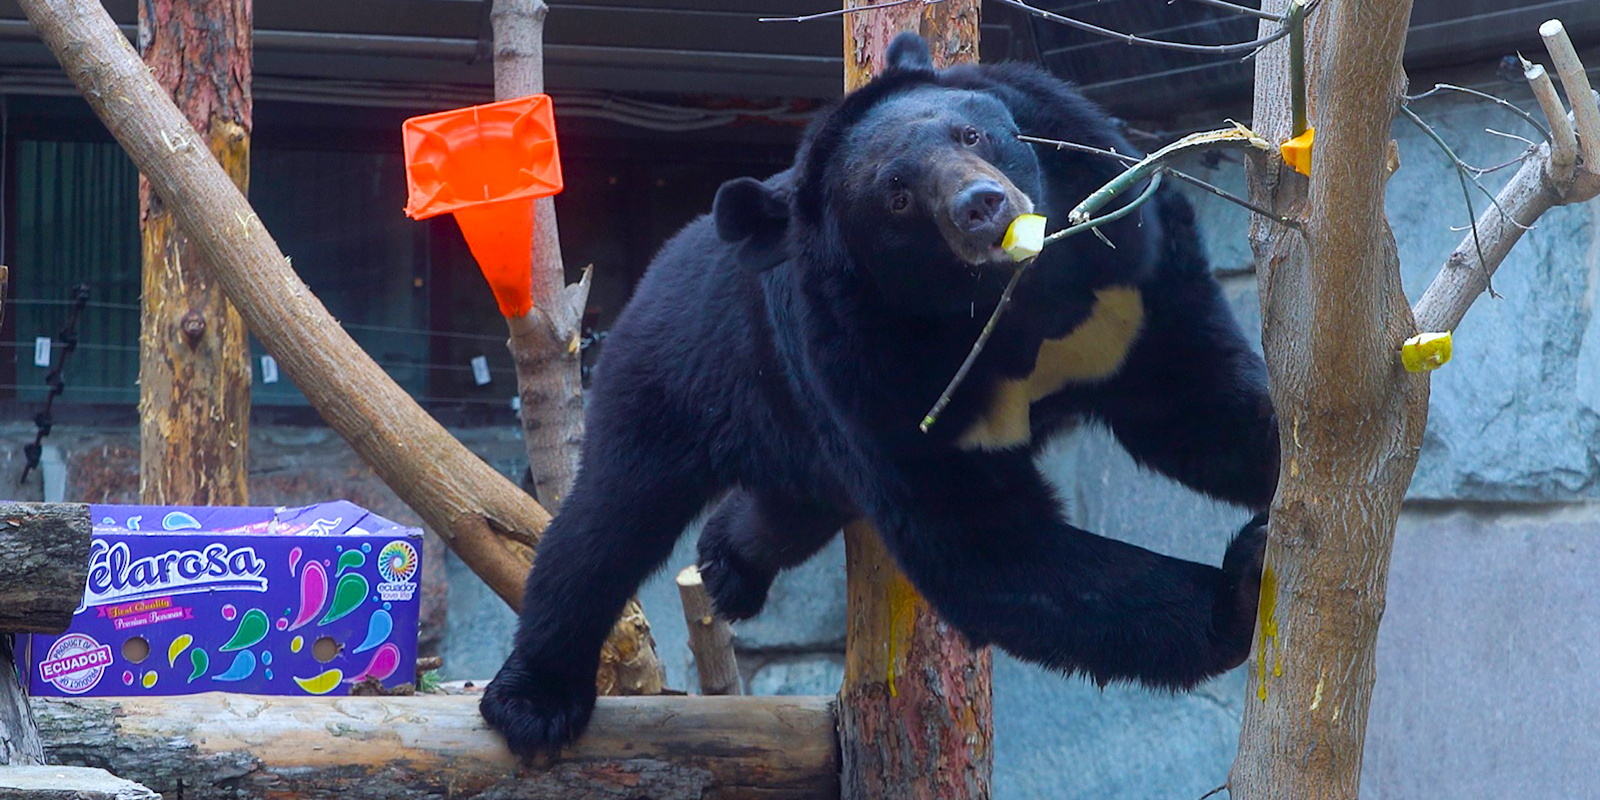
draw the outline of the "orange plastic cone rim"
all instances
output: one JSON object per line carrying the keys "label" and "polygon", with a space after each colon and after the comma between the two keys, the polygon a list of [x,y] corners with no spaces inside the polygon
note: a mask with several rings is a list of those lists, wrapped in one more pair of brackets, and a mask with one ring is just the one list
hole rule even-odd
{"label": "orange plastic cone rim", "polygon": [[420,220],[446,213],[453,213],[505,316],[522,317],[531,309],[532,200],[558,193],[563,188],[551,100],[546,94],[532,96],[410,118],[402,128],[408,190],[407,216]]}

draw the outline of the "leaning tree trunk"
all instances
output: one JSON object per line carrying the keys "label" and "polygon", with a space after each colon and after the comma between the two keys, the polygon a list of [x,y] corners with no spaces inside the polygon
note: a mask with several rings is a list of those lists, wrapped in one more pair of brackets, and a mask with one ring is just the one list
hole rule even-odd
{"label": "leaning tree trunk", "polygon": [[[247,454],[251,380],[246,327],[202,255],[182,233],[162,197],[141,176],[140,193],[143,264],[140,349],[140,482],[142,502],[160,504],[237,505],[247,503]],[[232,180],[242,191],[248,183],[251,118],[252,0],[140,0],[139,41],[143,57],[162,88],[170,94]]]}
{"label": "leaning tree trunk", "polygon": [[[993,758],[991,652],[971,649],[961,635],[940,621],[897,568],[872,526],[861,521],[846,528],[849,597],[846,668],[839,707],[842,774],[841,796],[847,800],[963,800],[989,797]],[[938,5],[909,4],[847,15],[845,27],[846,89],[858,88],[883,68],[882,53],[896,32],[913,29],[929,40],[938,66],[977,60],[979,8],[978,0],[948,0]],[[867,0],[848,0],[847,7],[874,5]]]}
{"label": "leaning tree trunk", "polygon": [[[1310,16],[1306,55],[1312,125],[1317,129],[1310,181],[1275,159],[1255,158],[1249,168],[1251,198],[1273,210],[1305,221],[1304,234],[1257,218],[1250,226],[1263,310],[1264,347],[1281,426],[1282,464],[1272,520],[1240,751],[1231,776],[1231,795],[1240,800],[1356,797],[1374,673],[1374,653],[1396,520],[1417,460],[1427,413],[1428,379],[1403,371],[1397,354],[1402,341],[1417,331],[1401,285],[1396,245],[1384,213],[1385,183],[1392,169],[1390,127],[1404,86],[1401,59],[1411,4],[1408,0],[1324,3]],[[1268,47],[1258,59],[1254,121],[1257,132],[1270,141],[1284,141],[1290,134],[1288,47]],[[1268,8],[1283,12],[1287,2],[1275,0]]]}
{"label": "leaning tree trunk", "polygon": [[[553,198],[546,197],[533,200],[532,308],[527,315],[507,319],[511,337],[508,343],[516,367],[524,441],[537,499],[554,515],[575,480],[583,429],[580,336],[589,280],[566,285]],[[543,0],[493,0],[491,16],[494,33],[495,94],[500,101],[543,93],[543,23],[549,7]],[[665,679],[647,620],[637,600],[630,598],[603,649],[597,685],[601,695],[659,694]]]}

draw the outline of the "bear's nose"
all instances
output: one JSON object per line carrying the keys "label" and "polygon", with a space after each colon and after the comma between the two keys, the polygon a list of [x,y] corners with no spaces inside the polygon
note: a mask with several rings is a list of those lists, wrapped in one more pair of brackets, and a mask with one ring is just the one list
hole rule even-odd
{"label": "bear's nose", "polygon": [[952,211],[953,220],[960,229],[969,233],[978,233],[1004,219],[1007,211],[1008,201],[1005,193],[998,183],[991,180],[981,180],[966,187],[958,195]]}

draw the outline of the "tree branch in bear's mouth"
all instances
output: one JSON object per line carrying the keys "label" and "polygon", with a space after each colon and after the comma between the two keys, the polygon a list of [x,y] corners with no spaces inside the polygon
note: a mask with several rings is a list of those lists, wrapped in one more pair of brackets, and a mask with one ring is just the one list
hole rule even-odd
{"label": "tree branch in bear's mouth", "polygon": [[[1298,220],[1277,214],[1246,199],[1190,174],[1166,167],[1163,172],[1222,199],[1244,208],[1270,221],[1298,231],[1303,227]],[[1051,146],[1058,150],[1068,150],[1107,157],[1129,165],[1138,164],[1140,158],[1111,150],[1074,142],[1018,134],[1016,138],[1023,142]]]}
{"label": "tree branch in bear's mouth", "polygon": [[[1220,147],[1242,147],[1270,152],[1275,148],[1247,127],[1236,123],[1230,128],[1191,134],[1135,162],[1123,172],[1092,193],[1068,213],[1069,226],[1045,237],[1045,246],[1085,231],[1093,231],[1099,236],[1098,228],[1129,214],[1154,197],[1169,162],[1179,156]],[[965,379],[1009,304],[1015,288],[1036,257],[1019,264],[969,353],[933,406],[920,423],[919,428],[924,434],[931,429],[957,389]],[[1089,216],[1148,177],[1148,183],[1138,196],[1120,208],[1098,217]],[[1275,215],[1267,215],[1273,219],[1280,219]],[[1026,141],[1031,137],[1018,137]]]}

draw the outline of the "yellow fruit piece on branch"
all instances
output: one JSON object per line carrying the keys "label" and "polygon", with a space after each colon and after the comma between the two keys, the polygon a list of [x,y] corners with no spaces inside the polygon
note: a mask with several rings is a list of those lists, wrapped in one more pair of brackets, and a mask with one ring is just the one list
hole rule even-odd
{"label": "yellow fruit piece on branch", "polygon": [[1280,147],[1281,154],[1285,162],[1298,172],[1309,177],[1311,170],[1311,163],[1314,134],[1314,128],[1307,128],[1303,133],[1284,142]]}
{"label": "yellow fruit piece on branch", "polygon": [[1452,353],[1452,339],[1450,331],[1440,333],[1422,333],[1407,339],[1402,346],[1401,355],[1402,363],[1405,369],[1412,372],[1432,371],[1450,360]]}
{"label": "yellow fruit piece on branch", "polygon": [[1002,239],[1001,248],[1015,261],[1020,262],[1038,255],[1044,244],[1046,217],[1034,214],[1022,214],[1013,220]]}

